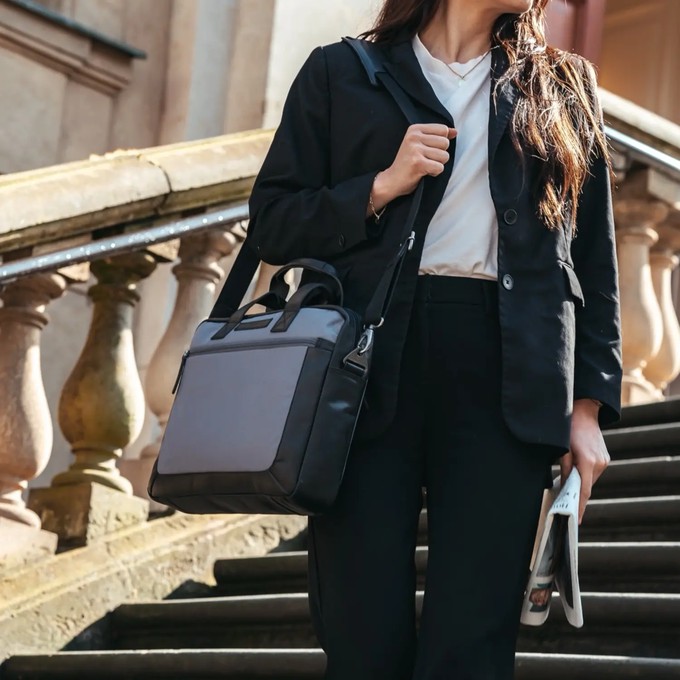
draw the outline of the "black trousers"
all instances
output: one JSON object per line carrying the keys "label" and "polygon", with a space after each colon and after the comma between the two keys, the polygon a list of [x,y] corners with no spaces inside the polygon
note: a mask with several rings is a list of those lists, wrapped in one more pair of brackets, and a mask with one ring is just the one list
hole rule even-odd
{"label": "black trousers", "polygon": [[[401,371],[397,413],[389,429],[374,440],[354,443],[338,502],[329,514],[309,519],[310,603],[316,632],[328,658],[326,680],[510,680],[513,676],[515,650],[522,599],[544,488],[550,484],[550,466],[558,454],[552,448],[519,442],[508,429],[501,414],[501,356],[496,283],[477,279],[420,275]],[[429,547],[425,592],[418,633],[416,619],[414,554],[424,486],[426,490]]]}

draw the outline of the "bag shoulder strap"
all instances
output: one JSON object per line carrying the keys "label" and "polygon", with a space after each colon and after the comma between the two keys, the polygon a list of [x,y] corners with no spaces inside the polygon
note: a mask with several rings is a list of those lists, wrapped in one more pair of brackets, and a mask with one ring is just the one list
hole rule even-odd
{"label": "bag shoulder strap", "polygon": [[[414,193],[409,212],[403,227],[398,251],[386,268],[367,307],[365,315],[365,325],[377,327],[382,324],[390,304],[406,253],[412,247],[415,236],[413,229],[422,199],[424,180],[421,180]],[[209,318],[228,318],[238,309],[259,264],[259,258],[246,238],[234,262],[211,313]],[[352,48],[360,60],[372,85],[376,87],[383,86],[391,95],[410,124],[418,123],[419,117],[410,98],[383,67],[382,55],[378,47],[369,41],[348,37],[341,39]]]}
{"label": "bag shoulder strap", "polygon": [[254,250],[246,237],[235,259],[209,316],[210,319],[228,319],[240,306],[260,263],[260,258]]}
{"label": "bag shoulder strap", "polygon": [[419,117],[411,99],[386,70],[383,64],[383,55],[380,47],[374,43],[359,38],[343,37],[342,41],[349,45],[357,55],[367,74],[370,83],[375,87],[384,87],[392,96],[410,124],[418,123]]}
{"label": "bag shoulder strap", "polygon": [[[424,182],[424,177],[418,184],[413,196],[409,212],[402,229],[399,250],[387,266],[366,309],[365,322],[367,326],[380,326],[384,320],[390,305],[397,281],[400,275],[406,253],[412,248],[415,237],[414,226],[422,201]],[[384,68],[380,48],[372,42],[356,38],[346,37],[342,39],[354,50],[365,69],[370,83],[376,87],[383,86],[391,95],[410,124],[417,124],[420,119],[412,101],[406,93]]]}

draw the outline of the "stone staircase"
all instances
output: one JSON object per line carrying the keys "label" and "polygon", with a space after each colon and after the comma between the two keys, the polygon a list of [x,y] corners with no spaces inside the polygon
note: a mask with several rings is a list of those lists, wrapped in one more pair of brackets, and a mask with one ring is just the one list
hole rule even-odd
{"label": "stone staircase", "polygon": [[[585,626],[579,631],[566,624],[559,602],[554,601],[549,622],[542,628],[522,628],[517,659],[517,680],[578,680],[680,679],[680,399],[627,409],[620,425],[605,434],[614,461],[596,488],[581,533],[580,564]],[[273,553],[265,557],[217,561],[214,570],[216,585],[200,587],[187,597],[120,606],[94,628],[82,634],[62,653],[10,657],[0,668],[0,679],[13,680],[116,678],[129,680],[152,678],[199,680],[211,678],[289,680],[321,679],[325,662],[312,633],[306,597],[306,556],[304,552]],[[415,556],[421,589],[428,552],[425,546],[427,514],[422,512],[420,545]]]}

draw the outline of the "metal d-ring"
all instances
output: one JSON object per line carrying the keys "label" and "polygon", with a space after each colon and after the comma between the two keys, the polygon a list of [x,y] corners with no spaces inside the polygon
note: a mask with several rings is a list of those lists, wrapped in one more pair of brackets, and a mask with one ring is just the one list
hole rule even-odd
{"label": "metal d-ring", "polygon": [[356,346],[343,360],[343,365],[348,369],[359,374],[359,375],[364,376],[368,370],[369,365],[370,355],[366,355],[372,347],[374,340],[374,331],[383,324],[384,320],[382,318],[378,325],[368,325],[364,330]]}
{"label": "metal d-ring", "polygon": [[366,328],[362,334],[357,346],[356,350],[359,355],[363,355],[372,347],[374,339],[374,329],[375,327],[371,325]]}

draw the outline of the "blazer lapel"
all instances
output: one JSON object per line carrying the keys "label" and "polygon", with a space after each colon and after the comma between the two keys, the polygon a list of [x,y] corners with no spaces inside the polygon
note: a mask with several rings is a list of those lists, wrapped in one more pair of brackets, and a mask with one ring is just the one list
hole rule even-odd
{"label": "blazer lapel", "polygon": [[518,95],[517,87],[512,83],[506,83],[500,87],[494,96],[498,79],[504,74],[508,67],[508,61],[507,56],[500,46],[493,50],[492,58],[491,85],[491,95],[489,121],[488,147],[489,163],[493,161],[496,150],[514,111]]}
{"label": "blazer lapel", "polygon": [[[423,73],[412,46],[410,37],[406,32],[402,32],[391,45],[383,65],[385,69],[409,95],[423,106],[436,114],[453,126],[454,122],[449,112],[440,101]],[[495,152],[509,122],[517,102],[518,92],[516,86],[511,83],[504,84],[494,97],[495,84],[508,67],[508,59],[502,48],[498,47],[492,51],[491,84],[491,96],[489,120],[489,137],[488,141],[489,161],[493,160]]]}
{"label": "blazer lapel", "polygon": [[448,122],[449,126],[453,127],[453,121],[450,114],[437,97],[429,82],[423,73],[412,47],[410,38],[403,33],[391,46],[384,64],[385,69],[410,96],[422,105]]}

